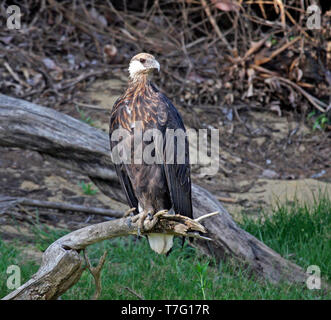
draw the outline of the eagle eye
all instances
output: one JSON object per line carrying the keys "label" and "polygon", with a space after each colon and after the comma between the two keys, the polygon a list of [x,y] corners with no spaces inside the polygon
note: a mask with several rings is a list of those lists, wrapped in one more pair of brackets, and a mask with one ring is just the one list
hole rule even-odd
{"label": "eagle eye", "polygon": [[147,62],[146,61],[146,59],[142,58],[140,58],[140,62],[143,63]]}

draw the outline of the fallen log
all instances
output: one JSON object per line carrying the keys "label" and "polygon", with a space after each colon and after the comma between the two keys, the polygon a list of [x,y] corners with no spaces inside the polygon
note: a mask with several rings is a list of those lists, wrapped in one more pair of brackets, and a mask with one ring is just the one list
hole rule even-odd
{"label": "fallen log", "polygon": [[[122,191],[111,161],[108,137],[107,133],[101,131],[67,115],[26,101],[6,96],[0,94],[0,146],[20,148],[34,150],[66,167],[71,170],[80,172],[88,176],[104,194],[118,201],[127,202]],[[214,240],[208,243],[202,240],[196,240],[194,244],[208,254],[212,254],[218,259],[232,259],[247,266],[258,275],[273,282],[285,281],[302,283],[306,281],[307,276],[303,269],[297,265],[283,258],[279,254],[239,227],[217,199],[206,190],[194,184],[192,188],[193,210],[194,219],[210,212],[217,211],[221,213],[203,222],[208,231],[208,236]]]}

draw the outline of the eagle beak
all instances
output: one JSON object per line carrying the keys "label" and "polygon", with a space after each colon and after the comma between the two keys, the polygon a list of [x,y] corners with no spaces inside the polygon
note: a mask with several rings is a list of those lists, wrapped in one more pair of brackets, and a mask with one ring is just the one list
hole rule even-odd
{"label": "eagle beak", "polygon": [[151,64],[150,68],[155,69],[157,69],[159,73],[160,69],[160,65],[157,60],[153,60],[152,64]]}
{"label": "eagle beak", "polygon": [[160,69],[160,65],[158,61],[154,61],[156,62],[156,67],[159,73]]}

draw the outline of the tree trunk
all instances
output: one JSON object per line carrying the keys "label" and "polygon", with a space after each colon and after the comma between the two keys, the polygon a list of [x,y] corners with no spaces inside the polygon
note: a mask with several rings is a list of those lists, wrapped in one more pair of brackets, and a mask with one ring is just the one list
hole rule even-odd
{"label": "tree trunk", "polygon": [[[58,164],[87,175],[99,188],[106,195],[119,201],[127,202],[122,191],[111,161],[109,145],[108,134],[60,112],[18,99],[0,95],[0,146],[13,147],[34,150],[58,162]],[[205,252],[222,259],[233,259],[238,263],[243,263],[260,276],[275,282],[282,280],[293,282],[304,282],[307,276],[299,266],[285,259],[251,235],[237,226],[230,215],[216,199],[206,190],[194,184],[192,188],[193,208],[194,219],[210,212],[218,211],[221,213],[203,222],[208,231],[207,236],[213,239],[213,243],[201,240],[195,240],[195,244]]]}

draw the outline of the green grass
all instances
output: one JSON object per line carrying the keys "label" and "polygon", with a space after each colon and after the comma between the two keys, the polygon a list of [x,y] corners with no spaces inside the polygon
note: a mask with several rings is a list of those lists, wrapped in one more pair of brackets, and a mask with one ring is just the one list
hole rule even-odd
{"label": "green grass", "polygon": [[35,235],[34,238],[35,248],[43,252],[47,249],[49,245],[69,232],[69,231],[62,229],[53,229],[46,225],[37,224],[33,224],[31,228],[32,233]]}
{"label": "green grass", "polygon": [[16,245],[10,245],[4,242],[0,239],[0,299],[11,292],[7,287],[7,277],[12,274],[7,274],[7,270],[10,265],[18,265],[21,270],[21,282],[22,284],[30,279],[31,275],[38,270],[38,266],[34,262],[30,261],[25,261],[23,260],[17,245],[19,244],[17,242]]}
{"label": "green grass", "polygon": [[[137,239],[132,236],[102,242],[88,247],[88,254],[92,264],[96,265],[104,250],[108,251],[107,259],[102,271],[102,284],[103,288],[100,299],[169,299],[331,299],[331,294],[321,290],[308,290],[305,285],[292,285],[285,283],[275,285],[251,275],[249,271],[240,266],[229,263],[217,262],[213,259],[205,256],[186,244],[182,249],[180,239],[176,239],[173,251],[168,257],[155,254],[150,248],[145,238]],[[331,273],[330,265],[331,257],[331,200],[324,197],[311,206],[295,204],[278,207],[272,215],[262,214],[260,219],[256,220],[245,218],[240,226],[245,229],[282,255],[306,269],[310,265],[317,265],[321,268],[322,277],[330,279]],[[0,298],[10,292],[6,287],[6,269],[9,264],[18,264],[23,270],[22,280],[26,281],[38,268],[36,264],[25,260],[15,244],[8,244],[0,241]],[[78,283],[63,295],[61,299],[89,299],[94,293],[94,281],[88,270],[84,272]],[[36,227],[36,244],[39,249],[44,249],[57,238],[62,235],[63,231],[41,227],[40,235]]]}
{"label": "green grass", "polygon": [[314,122],[312,128],[314,132],[317,129],[321,130],[325,130],[327,125],[329,124],[330,126],[331,122],[331,119],[327,117],[324,113],[317,115],[316,111],[315,110],[311,112],[310,112],[307,117],[309,119],[313,119]]}
{"label": "green grass", "polygon": [[275,210],[274,214],[270,216],[264,214],[256,221],[248,219],[244,219],[243,228],[279,253],[284,257],[291,260],[306,269],[310,265],[316,265],[320,267],[322,275],[330,280],[331,278],[331,200],[326,197],[322,197],[312,205],[300,205],[296,202],[290,206],[281,206]]}
{"label": "green grass", "polygon": [[77,110],[80,116],[80,120],[85,123],[90,125],[91,126],[95,126],[94,121],[90,116],[89,116],[82,110],[77,106],[76,105],[76,110]]}

